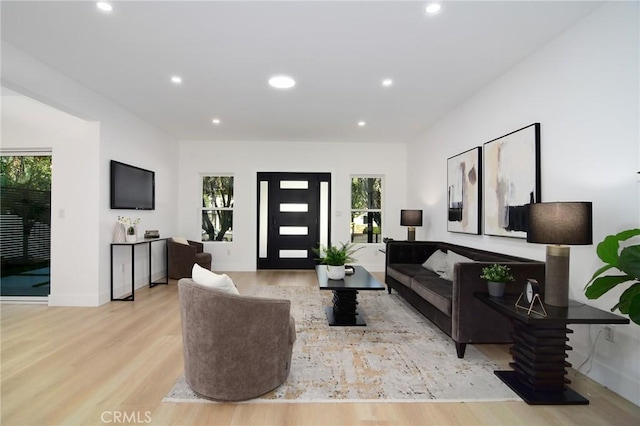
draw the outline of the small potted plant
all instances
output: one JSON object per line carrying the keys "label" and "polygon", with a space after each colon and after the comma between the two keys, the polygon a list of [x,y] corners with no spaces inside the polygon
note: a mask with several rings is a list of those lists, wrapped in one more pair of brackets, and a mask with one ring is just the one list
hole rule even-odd
{"label": "small potted plant", "polygon": [[505,285],[508,282],[515,281],[509,267],[505,265],[494,264],[483,268],[480,278],[487,279],[489,295],[495,297],[501,297],[504,295]]}
{"label": "small potted plant", "polygon": [[318,248],[312,248],[312,251],[319,256],[317,259],[322,264],[327,265],[327,277],[330,279],[339,280],[344,278],[345,274],[345,269],[344,264],[355,261],[352,255],[363,247],[355,248],[353,243],[341,243],[337,246],[330,245],[324,248],[321,244]]}
{"label": "small potted plant", "polygon": [[136,227],[140,220],[138,217],[134,220],[128,217],[118,216],[118,222],[125,228],[126,232],[126,242],[137,242]]}

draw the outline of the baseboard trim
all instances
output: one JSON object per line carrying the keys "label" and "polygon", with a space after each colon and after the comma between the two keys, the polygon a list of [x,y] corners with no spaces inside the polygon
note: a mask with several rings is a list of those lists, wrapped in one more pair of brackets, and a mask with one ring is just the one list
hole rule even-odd
{"label": "baseboard trim", "polygon": [[0,299],[0,303],[5,304],[39,304],[48,305],[49,301],[47,296],[38,296],[34,297],[22,296],[2,296]]}

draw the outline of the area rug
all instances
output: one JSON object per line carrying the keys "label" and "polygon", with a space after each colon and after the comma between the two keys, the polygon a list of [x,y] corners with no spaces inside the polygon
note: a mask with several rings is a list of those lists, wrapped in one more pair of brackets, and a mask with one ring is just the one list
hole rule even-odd
{"label": "area rug", "polygon": [[[433,325],[395,293],[390,295],[385,291],[361,291],[358,296],[359,306],[367,323],[367,327],[328,327],[324,307],[331,305],[332,292],[312,288],[256,286],[244,293],[263,297],[284,298],[292,301],[292,314],[296,320],[297,338],[294,346],[290,374],[286,382],[275,390],[252,401],[265,402],[305,402],[426,401],[492,401],[521,400],[492,373],[498,367],[472,346],[468,344],[464,359],[458,359],[453,341]],[[212,402],[194,395],[182,376],[162,402]]]}

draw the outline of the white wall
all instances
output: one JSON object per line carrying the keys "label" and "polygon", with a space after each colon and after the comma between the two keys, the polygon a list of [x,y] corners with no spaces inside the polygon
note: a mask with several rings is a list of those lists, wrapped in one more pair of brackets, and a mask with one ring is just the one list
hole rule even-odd
{"label": "white wall", "polygon": [[[404,144],[352,144],[273,142],[233,142],[223,143],[206,141],[196,142],[180,142],[180,154],[179,233],[190,239],[200,241],[201,187],[201,175],[233,173],[234,177],[235,208],[233,222],[234,242],[205,242],[205,250],[213,254],[213,270],[256,270],[257,200],[257,172],[330,172],[332,177],[332,242],[349,242],[350,204],[350,176],[359,174],[384,175],[383,202],[383,237],[403,238],[407,230],[400,227],[400,209],[406,208],[405,189],[406,150]],[[367,244],[365,248],[357,252],[358,263],[373,271],[384,271],[384,254],[378,251],[384,244]]]}
{"label": "white wall", "polygon": [[[174,233],[176,225],[177,174],[176,163],[178,148],[174,139],[113,103],[45,65],[11,45],[2,41],[2,85],[80,119],[67,119],[72,125],[64,132],[75,135],[64,143],[64,149],[53,149],[53,164],[70,164],[62,190],[57,186],[55,169],[52,202],[61,201],[53,207],[52,244],[52,291],[49,303],[53,305],[75,305],[94,306],[108,302],[110,295],[110,262],[109,253],[114,225],[118,215],[141,217],[140,234],[146,229],[158,229],[162,236]],[[156,171],[156,210],[142,212],[109,209],[109,162],[111,158]],[[16,134],[36,133],[44,136],[36,141],[2,139],[3,149],[36,143],[43,147],[54,147],[55,139],[48,140],[46,128],[41,128],[35,119],[21,122],[22,130],[15,130]],[[123,291],[129,287],[130,268],[129,251],[123,250],[116,254],[114,262],[116,291]],[[144,247],[139,246],[136,266],[136,287],[147,285],[148,259]],[[68,257],[78,242],[69,230],[82,233],[88,241],[73,260]],[[158,249],[154,256],[154,279],[164,275],[163,255]],[[57,256],[68,256],[64,266],[55,267],[53,260]],[[65,210],[65,219],[60,218],[60,209]],[[83,133],[84,126],[91,130]]]}
{"label": "white wall", "polygon": [[[606,235],[639,226],[640,203],[637,172],[640,168],[639,3],[613,2],[602,7],[451,112],[408,147],[408,200],[422,206],[428,219],[426,226],[418,230],[418,238],[444,241],[542,260],[546,257],[544,246],[508,238],[455,234],[446,232],[446,158],[535,122],[541,122],[542,201],[592,201],[594,212],[594,241],[599,243]],[[601,338],[597,342],[591,377],[640,406],[640,326],[632,325],[614,326],[615,344]],[[622,290],[592,302],[585,299],[583,288],[599,265],[594,246],[572,246],[570,298],[607,310],[613,306]],[[575,325],[571,341],[570,361],[577,368],[587,356],[602,326]]]}

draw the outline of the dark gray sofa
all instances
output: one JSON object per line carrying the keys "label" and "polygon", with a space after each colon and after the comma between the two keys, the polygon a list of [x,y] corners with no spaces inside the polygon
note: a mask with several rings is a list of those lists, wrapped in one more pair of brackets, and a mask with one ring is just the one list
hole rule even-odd
{"label": "dark gray sofa", "polygon": [[[509,266],[515,279],[514,283],[506,284],[505,295],[519,295],[527,278],[537,279],[544,294],[545,263],[542,262],[440,242],[416,241],[387,241],[386,252],[385,280],[389,294],[393,289],[444,332],[454,340],[458,357],[463,358],[467,343],[511,343],[511,321],[485,305],[473,295],[477,292],[487,292],[486,280],[480,278],[482,268],[495,263],[504,264]],[[422,264],[438,249],[446,253],[449,249],[460,255],[473,259],[475,262],[454,263],[453,281],[442,279],[439,275],[424,268]]]}

